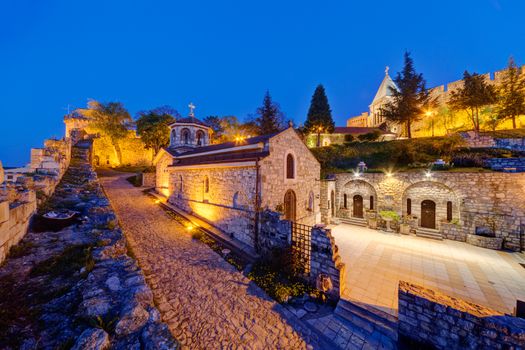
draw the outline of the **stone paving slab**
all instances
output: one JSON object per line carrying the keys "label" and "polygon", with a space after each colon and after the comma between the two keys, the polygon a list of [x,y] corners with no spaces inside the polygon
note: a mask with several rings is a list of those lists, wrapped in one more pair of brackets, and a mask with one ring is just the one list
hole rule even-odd
{"label": "stone paving slab", "polygon": [[331,348],[322,345],[316,333],[307,327],[289,311],[271,299],[257,286],[205,245],[191,239],[190,234],[184,227],[171,218],[150,198],[143,194],[141,189],[132,187],[125,179],[130,174],[112,173],[113,176],[101,177],[101,181],[117,214],[119,221],[151,287],[163,319],[169,326],[171,332],[186,349],[300,349]]}

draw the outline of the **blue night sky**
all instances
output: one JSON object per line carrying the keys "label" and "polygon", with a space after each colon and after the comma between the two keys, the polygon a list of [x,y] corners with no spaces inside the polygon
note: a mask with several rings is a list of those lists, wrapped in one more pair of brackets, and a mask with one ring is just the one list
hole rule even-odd
{"label": "blue night sky", "polygon": [[202,118],[208,115],[234,115],[243,118],[259,106],[267,88],[288,117],[298,123],[304,122],[311,95],[319,82],[325,85],[336,123],[343,126],[346,119],[367,110],[388,64],[393,75],[400,69],[404,50],[411,51],[418,71],[423,73],[430,87],[459,79],[465,69],[482,73],[503,68],[512,54],[520,65],[525,62],[524,27],[525,1],[520,0],[332,1],[116,1],[102,0],[76,1],[0,0],[0,116],[1,120],[0,159],[6,165],[22,165],[28,161],[30,147],[40,147],[45,138],[64,135],[62,119],[66,106],[84,107],[88,99],[123,102],[134,116],[137,111],[167,104],[186,114],[189,101],[196,103],[196,115]]}

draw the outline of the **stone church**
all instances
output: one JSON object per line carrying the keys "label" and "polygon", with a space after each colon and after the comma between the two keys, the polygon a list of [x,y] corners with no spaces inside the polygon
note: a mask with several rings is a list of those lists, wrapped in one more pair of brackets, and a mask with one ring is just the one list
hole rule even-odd
{"label": "stone church", "polygon": [[203,219],[224,232],[253,247],[256,245],[255,236],[257,219],[256,212],[266,209],[282,213],[282,218],[304,224],[313,225],[320,222],[320,164],[306,146],[292,127],[277,133],[249,138],[220,144],[211,144],[212,129],[194,116],[192,110],[187,118],[180,119],[171,124],[170,145],[159,152],[155,159],[156,169],[156,191],[167,197],[170,203],[185,211]]}

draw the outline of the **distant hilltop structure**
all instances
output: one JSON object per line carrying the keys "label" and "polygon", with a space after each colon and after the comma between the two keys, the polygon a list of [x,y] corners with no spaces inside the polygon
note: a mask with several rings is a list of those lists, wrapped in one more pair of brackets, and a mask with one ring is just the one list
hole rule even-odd
{"label": "distant hilltop structure", "polygon": [[[360,127],[379,128],[401,135],[401,130],[398,125],[387,122],[382,112],[383,107],[392,100],[392,89],[397,90],[397,86],[389,74],[389,69],[387,66],[385,70],[385,75],[369,107],[369,111],[357,116],[352,117],[347,120],[347,127]],[[444,106],[448,102],[451,92],[463,86],[463,80],[458,80],[444,85],[440,85],[433,88],[429,89],[431,99],[435,100],[438,106]],[[481,74],[489,84],[496,84],[501,81],[506,69],[490,73]],[[426,123],[423,116],[423,120],[418,123],[420,128]],[[415,130],[419,126],[416,123]],[[521,69],[523,70],[523,65]]]}

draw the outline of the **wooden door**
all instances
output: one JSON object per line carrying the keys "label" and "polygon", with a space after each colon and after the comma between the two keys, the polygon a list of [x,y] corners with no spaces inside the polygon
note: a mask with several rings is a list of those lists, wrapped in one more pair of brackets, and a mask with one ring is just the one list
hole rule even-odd
{"label": "wooden door", "polygon": [[353,198],[353,217],[362,218],[363,218],[363,197],[360,195],[355,195]]}
{"label": "wooden door", "polygon": [[420,226],[426,228],[435,229],[436,225],[435,226],[436,207],[435,202],[434,202],[430,200],[425,200],[421,202],[421,221]]}
{"label": "wooden door", "polygon": [[296,196],[293,190],[288,190],[285,195],[284,200],[284,210],[285,218],[286,220],[295,221],[296,219]]}

